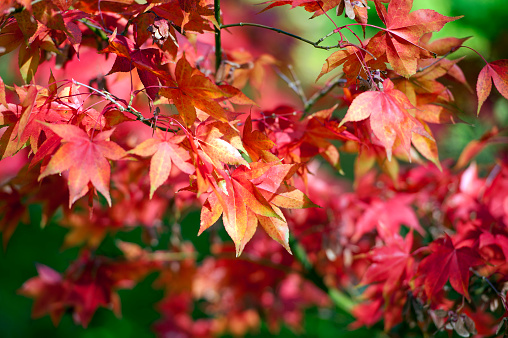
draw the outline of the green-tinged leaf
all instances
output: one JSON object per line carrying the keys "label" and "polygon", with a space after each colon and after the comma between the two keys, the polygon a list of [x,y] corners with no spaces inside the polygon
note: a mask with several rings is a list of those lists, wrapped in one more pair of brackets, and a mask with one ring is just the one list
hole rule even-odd
{"label": "green-tinged leaf", "polygon": [[287,223],[286,223],[282,213],[279,208],[274,208],[284,221],[276,218],[270,217],[266,217],[259,215],[257,215],[259,222],[268,235],[273,239],[279,243],[291,254],[292,254],[291,250],[289,246],[289,229]]}
{"label": "green-tinged leaf", "polygon": [[271,195],[269,202],[279,207],[279,208],[298,209],[317,207],[320,207],[315,204],[301,191],[291,186],[281,185],[277,191]]}
{"label": "green-tinged leaf", "polygon": [[26,46],[23,45],[20,47],[18,61],[20,71],[23,79],[27,84],[31,82],[37,70],[39,64],[40,58],[40,53],[38,44],[34,43]]}

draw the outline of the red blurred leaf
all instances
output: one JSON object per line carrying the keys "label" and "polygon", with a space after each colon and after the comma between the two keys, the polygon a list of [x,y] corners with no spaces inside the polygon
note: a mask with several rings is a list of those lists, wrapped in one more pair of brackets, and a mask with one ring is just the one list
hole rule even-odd
{"label": "red blurred leaf", "polygon": [[37,264],[37,270],[39,275],[38,277],[34,277],[25,282],[21,288],[18,291],[21,295],[35,299],[32,310],[32,315],[35,319],[43,316],[48,312],[54,325],[58,325],[62,316],[65,312],[65,305],[64,301],[68,293],[68,285],[64,283],[61,275],[54,270],[44,265]]}
{"label": "red blurred leaf", "polygon": [[373,249],[368,256],[372,262],[365,273],[360,284],[368,284],[380,282],[384,282],[383,291],[384,296],[391,294],[406,281],[411,279],[413,274],[414,259],[411,254],[411,250],[413,243],[413,232],[409,232],[407,236],[403,238],[398,234],[394,234],[387,242],[385,246]]}

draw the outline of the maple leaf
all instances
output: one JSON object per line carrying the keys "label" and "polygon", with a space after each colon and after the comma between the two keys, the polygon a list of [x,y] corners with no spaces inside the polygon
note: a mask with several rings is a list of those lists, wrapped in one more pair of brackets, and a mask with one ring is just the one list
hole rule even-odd
{"label": "maple leaf", "polygon": [[26,281],[18,291],[21,295],[35,299],[32,309],[32,315],[35,319],[43,316],[48,312],[55,327],[60,322],[61,318],[65,312],[65,306],[64,301],[68,291],[68,286],[63,280],[62,276],[54,270],[44,265],[37,264],[36,268],[39,275]]}
{"label": "maple leaf", "polygon": [[250,114],[245,123],[243,134],[243,140],[244,146],[250,157],[252,161],[257,162],[260,158],[267,162],[273,162],[279,159],[273,154],[269,150],[275,146],[275,143],[268,138],[265,134],[260,131],[252,129],[252,120]]}
{"label": "maple leaf", "polygon": [[304,7],[306,11],[311,12],[315,12],[311,18],[313,18],[323,14],[329,10],[339,5],[342,0],[270,0],[272,1],[267,1],[261,4],[270,4],[260,12],[263,12],[274,7],[281,6],[288,4],[292,6],[292,8],[299,7]]}
{"label": "maple leaf", "polygon": [[437,123],[454,122],[453,112],[448,108],[454,99],[452,94],[446,86],[437,81],[437,79],[447,75],[460,82],[466,84],[465,78],[463,73],[457,64],[462,58],[454,60],[440,59],[437,61],[432,58],[418,61],[419,71],[409,79],[401,78],[394,80],[395,87],[403,92],[417,109],[415,111],[415,117],[421,120],[432,123]]}
{"label": "maple leaf", "polygon": [[0,46],[3,46],[0,50],[0,57],[9,53],[17,48],[23,41],[23,34],[16,21],[10,21],[1,29],[0,34]]}
{"label": "maple leaf", "polygon": [[160,94],[172,100],[182,118],[188,126],[192,125],[196,119],[196,107],[209,115],[220,121],[227,122],[225,110],[214,100],[230,96],[224,92],[202,73],[191,66],[183,55],[178,61],[176,65],[174,81],[168,81],[167,86],[160,89]]}
{"label": "maple leaf", "polygon": [[347,131],[345,127],[339,127],[339,122],[332,119],[332,115],[338,106],[336,105],[328,109],[317,112],[307,117],[304,122],[306,122],[305,131],[304,135],[300,142],[300,154],[301,162],[306,162],[319,153],[321,156],[340,172],[342,171],[340,163],[340,156],[336,147],[326,139],[339,140],[344,142],[350,140],[355,141],[359,141],[357,137]]}
{"label": "maple leaf", "polygon": [[201,223],[199,234],[214,224],[222,214],[225,228],[228,233],[235,243],[237,256],[241,254],[245,246],[253,236],[259,223],[270,236],[279,243],[289,252],[289,230],[284,216],[279,208],[307,208],[316,206],[299,190],[293,187],[284,185],[284,181],[291,177],[297,169],[296,165],[273,163],[252,162],[250,168],[241,166],[231,173],[231,177],[224,173],[223,178],[205,202],[201,214]]}
{"label": "maple leaf", "polygon": [[384,282],[383,295],[387,295],[393,293],[406,280],[410,280],[414,273],[413,269],[414,259],[411,254],[411,250],[413,243],[413,233],[411,230],[404,239],[399,234],[395,234],[387,240],[386,245],[372,250],[368,255],[372,263],[368,268],[363,277],[360,283],[364,285],[379,282]]}
{"label": "maple leaf", "polygon": [[413,200],[413,196],[409,195],[400,194],[386,201],[374,200],[362,214],[358,220],[355,227],[355,232],[351,241],[357,241],[365,234],[377,228],[378,235],[382,238],[388,238],[398,233],[402,224],[404,224],[413,229],[417,230],[420,234],[424,235],[425,233],[418,220],[410,204]]}
{"label": "maple leaf", "polygon": [[63,275],[44,265],[36,265],[39,275],[25,282],[18,292],[23,295],[35,299],[32,312],[33,317],[41,317],[48,312],[56,326],[59,322],[66,309],[70,307],[73,312],[73,318],[76,323],[86,327],[99,306],[112,309],[118,318],[120,315],[120,298],[116,292],[117,288],[131,288],[136,281],[143,277],[153,268],[154,264],[140,264],[135,260],[123,262],[114,262],[107,258],[100,256],[93,257],[86,251],[74,262]]}
{"label": "maple leaf", "polygon": [[424,280],[425,292],[431,300],[442,288],[449,279],[452,288],[465,297],[470,300],[468,289],[470,272],[469,268],[482,264],[483,261],[476,251],[468,247],[463,247],[457,248],[450,237],[446,234],[445,238],[440,238],[431,243],[429,247],[432,253],[422,260],[418,268],[418,272]]}
{"label": "maple leaf", "polygon": [[439,31],[446,23],[459,19],[461,17],[446,17],[432,10],[422,9],[410,13],[413,4],[413,0],[391,0],[388,6],[388,10],[381,4],[379,0],[375,0],[375,5],[377,13],[382,21],[386,26],[386,30],[378,33],[371,39],[377,41],[376,45],[371,46],[382,54],[386,53],[388,61],[396,72],[405,77],[409,77],[417,72],[417,61],[422,53],[429,53],[419,46],[419,39],[426,33]]}
{"label": "maple leaf", "polygon": [[109,192],[110,165],[106,159],[117,160],[121,158],[125,155],[125,151],[115,143],[111,141],[107,141],[115,130],[113,129],[96,134],[92,139],[81,129],[73,125],[55,124],[47,124],[45,125],[61,138],[64,143],[53,156],[45,169],[40,175],[38,181],[49,175],[58,174],[69,169],[69,175],[68,180],[70,196],[69,203],[69,208],[77,200],[83,196],[88,192],[88,183],[91,182],[94,187],[105,197],[111,207],[111,198]]}
{"label": "maple leaf", "polygon": [[478,78],[476,89],[478,98],[478,106],[477,113],[478,115],[483,104],[487,98],[490,94],[492,87],[492,80],[501,95],[508,99],[508,59],[503,59],[488,63],[480,72]]}
{"label": "maple leaf", "polygon": [[362,93],[354,99],[346,115],[339,126],[349,121],[361,121],[370,117],[369,122],[374,134],[381,142],[385,148],[389,160],[391,160],[392,150],[396,141],[399,142],[401,147],[409,154],[411,142],[413,137],[412,134],[415,133],[425,137],[434,142],[435,142],[431,135],[427,132],[422,124],[407,111],[415,108],[402,92],[394,88],[394,84],[391,80],[387,79],[383,83],[383,91],[370,91]]}
{"label": "maple leaf", "polygon": [[139,48],[129,39],[121,35],[117,35],[116,31],[109,37],[109,45],[101,53],[111,52],[118,55],[115,62],[107,75],[119,72],[128,72],[136,68],[141,81],[146,88],[147,95],[153,100],[155,100],[159,90],[159,83],[158,79],[169,79],[169,72],[167,66],[167,61],[162,53],[157,48],[147,48],[143,49]]}
{"label": "maple leaf", "polygon": [[187,161],[191,159],[187,151],[177,145],[186,138],[183,136],[177,136],[169,137],[166,135],[168,134],[156,129],[156,137],[148,139],[137,146],[128,153],[130,153],[141,156],[152,156],[150,167],[150,198],[152,198],[155,190],[163,184],[167,179],[171,171],[172,163],[176,165],[180,170],[188,174],[192,174],[195,170],[194,166]]}
{"label": "maple leaf", "polygon": [[202,151],[202,159],[210,163],[217,168],[221,168],[223,163],[233,165],[243,165],[249,167],[248,162],[243,158],[238,149],[240,149],[245,152],[239,135],[227,124],[220,122],[216,122],[208,123],[204,122],[197,127],[195,143]]}
{"label": "maple leaf", "polygon": [[250,80],[250,84],[259,91],[263,85],[263,81],[265,78],[265,67],[267,66],[276,64],[276,59],[272,56],[268,54],[263,54],[258,57],[254,57],[249,51],[242,50],[235,50],[228,53],[228,60],[232,62],[222,64],[217,73],[216,77],[216,81],[219,82],[223,80],[231,84],[237,88],[243,88]]}
{"label": "maple leaf", "polygon": [[438,55],[445,55],[456,50],[466,41],[472,37],[459,38],[451,37],[438,39],[431,42],[429,42],[432,35],[432,33],[425,33],[420,40],[420,45],[426,49]]}
{"label": "maple leaf", "polygon": [[152,10],[153,10],[155,14],[172,22],[177,26],[181,27],[182,34],[184,32],[184,28],[188,31],[192,31],[202,33],[206,30],[207,31],[213,30],[213,25],[218,26],[218,24],[215,20],[213,6],[205,0],[165,0],[161,5],[156,5],[156,1],[148,1],[152,3],[147,10],[153,6]]}

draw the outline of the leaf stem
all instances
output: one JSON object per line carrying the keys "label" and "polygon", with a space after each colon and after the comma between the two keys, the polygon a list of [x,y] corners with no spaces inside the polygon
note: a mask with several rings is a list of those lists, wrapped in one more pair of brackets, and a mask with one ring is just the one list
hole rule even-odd
{"label": "leaf stem", "polygon": [[461,46],[457,47],[460,48],[466,48],[471,50],[476,53],[476,54],[480,56],[481,60],[482,58],[483,60],[486,64],[490,64],[489,63],[479,52],[474,49],[470,47],[461,45]]}

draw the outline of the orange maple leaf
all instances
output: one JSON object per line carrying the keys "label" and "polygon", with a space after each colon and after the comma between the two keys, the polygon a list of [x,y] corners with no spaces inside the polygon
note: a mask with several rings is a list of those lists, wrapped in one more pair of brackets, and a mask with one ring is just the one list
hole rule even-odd
{"label": "orange maple leaf", "polygon": [[83,196],[88,192],[88,183],[91,182],[94,187],[105,197],[111,207],[111,198],[109,193],[110,165],[106,159],[117,160],[123,157],[126,153],[121,147],[114,142],[108,140],[115,129],[111,129],[100,133],[91,138],[81,129],[73,125],[57,124],[44,124],[56,134],[61,137],[64,143],[53,156],[45,169],[40,175],[38,179],[39,181],[48,175],[57,174],[69,169],[68,181],[70,196],[69,209],[74,202]]}
{"label": "orange maple leaf", "polygon": [[268,162],[278,161],[277,157],[268,150],[272,149],[276,144],[271,140],[265,134],[260,131],[252,129],[252,120],[250,115],[246,120],[243,132],[243,140],[244,146],[250,157],[256,163],[260,158]]}
{"label": "orange maple leaf", "polygon": [[192,125],[196,119],[196,107],[209,115],[220,121],[227,122],[225,110],[214,100],[229,96],[197,69],[193,68],[183,55],[176,64],[175,76],[175,80],[168,81],[166,87],[160,89],[160,94],[172,100],[182,118],[188,126]]}
{"label": "orange maple leaf", "polygon": [[250,169],[241,165],[230,176],[223,172],[223,179],[214,188],[214,193],[210,194],[202,207],[200,234],[216,222],[221,215],[223,215],[223,222],[226,230],[235,243],[237,256],[239,256],[256,231],[259,222],[267,234],[282,245],[287,251],[291,253],[289,246],[289,229],[285,218],[280,208],[301,209],[315,206],[302,191],[283,183],[294,174],[298,166],[294,164],[289,164],[253,162]]}
{"label": "orange maple leaf", "polygon": [[192,174],[195,170],[194,166],[187,161],[191,159],[189,153],[178,145],[186,137],[182,135],[170,137],[167,137],[167,133],[157,130],[156,133],[156,137],[148,139],[140,144],[129,152],[130,153],[141,156],[152,156],[150,167],[150,198],[152,198],[155,190],[165,182],[169,176],[172,167],[172,163],[176,165],[180,170],[188,174]]}

